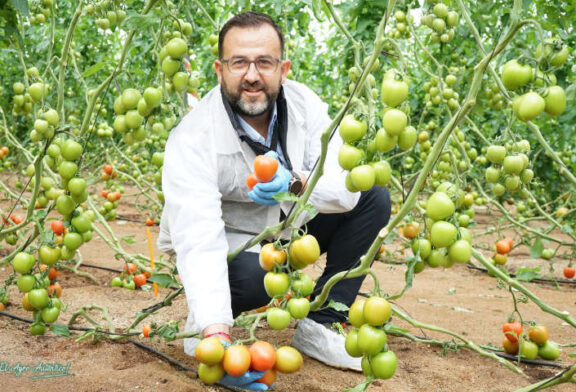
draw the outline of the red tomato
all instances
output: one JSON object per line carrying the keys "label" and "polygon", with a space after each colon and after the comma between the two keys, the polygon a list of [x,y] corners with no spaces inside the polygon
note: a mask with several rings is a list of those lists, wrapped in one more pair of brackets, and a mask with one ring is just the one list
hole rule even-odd
{"label": "red tomato", "polygon": [[512,321],[514,322],[507,322],[503,324],[502,329],[506,337],[510,342],[514,343],[518,342],[518,339],[522,333],[522,327],[521,323],[517,321]]}
{"label": "red tomato", "polygon": [[10,216],[10,220],[16,224],[16,225],[20,224],[23,220],[23,218],[19,216],[12,214]]}
{"label": "red tomato", "polygon": [[146,226],[153,226],[155,223],[154,219],[150,218],[147,218],[145,222]]}
{"label": "red tomato", "polygon": [[102,197],[107,198],[108,198],[108,196],[110,192],[108,189],[103,189],[101,193]]}
{"label": "red tomato", "polygon": [[135,264],[131,263],[126,263],[123,268],[125,273],[126,273],[129,275],[133,274],[137,271],[137,267]]}
{"label": "red tomato", "polygon": [[134,275],[134,277],[133,279],[136,286],[136,287],[140,287],[146,284],[146,278],[145,274],[141,273]]}
{"label": "red tomato", "polygon": [[278,166],[278,161],[272,157],[267,156],[263,155],[258,155],[254,161],[254,172],[257,178],[261,182],[269,182],[273,178],[276,173]]}
{"label": "red tomato", "polygon": [[250,346],[249,350],[251,358],[251,368],[258,371],[266,371],[273,368],[275,364],[276,360],[276,353],[274,347],[269,343],[265,341],[257,341]]}
{"label": "red tomato", "polygon": [[52,267],[51,267],[49,271],[49,275],[48,276],[50,280],[52,280],[56,278],[58,276],[59,272],[59,271]]}
{"label": "red tomato", "polygon": [[565,278],[570,279],[574,278],[575,274],[576,274],[576,270],[575,268],[570,266],[565,266],[567,267],[564,267],[563,271]]}
{"label": "red tomato", "polygon": [[259,182],[257,176],[256,178],[256,174],[253,172],[251,173],[250,173],[246,180],[246,184],[247,186],[250,190]]}
{"label": "red tomato", "polygon": [[113,171],[113,169],[112,165],[109,164],[105,164],[107,165],[104,165],[103,170],[106,174],[111,175],[112,175]]}
{"label": "red tomato", "polygon": [[249,370],[251,358],[249,349],[245,346],[241,345],[233,345],[226,350],[222,361],[222,365],[226,373],[232,376],[241,376]]}
{"label": "red tomato", "polygon": [[150,331],[151,333],[152,328],[150,324],[145,324],[143,327],[143,328],[142,332],[145,337],[149,337]]}
{"label": "red tomato", "polygon": [[62,221],[60,220],[56,220],[51,222],[51,228],[55,235],[59,235],[63,233],[64,231],[64,226]]}

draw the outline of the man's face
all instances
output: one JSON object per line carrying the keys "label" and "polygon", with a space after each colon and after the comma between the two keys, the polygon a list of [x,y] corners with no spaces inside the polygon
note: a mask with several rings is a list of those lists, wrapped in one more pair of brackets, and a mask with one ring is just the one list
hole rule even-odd
{"label": "man's face", "polygon": [[[258,71],[254,63],[250,64],[248,69],[245,73],[237,74],[230,72],[227,64],[218,60],[214,63],[219,82],[234,111],[245,117],[257,117],[268,113],[272,108],[277,98],[281,86],[285,81],[291,64],[288,60],[281,62],[273,74],[263,74]],[[224,60],[241,57],[251,61],[265,56],[280,59],[281,55],[280,39],[272,26],[266,24],[253,28],[241,28],[235,27],[229,30],[224,38],[222,55]]]}

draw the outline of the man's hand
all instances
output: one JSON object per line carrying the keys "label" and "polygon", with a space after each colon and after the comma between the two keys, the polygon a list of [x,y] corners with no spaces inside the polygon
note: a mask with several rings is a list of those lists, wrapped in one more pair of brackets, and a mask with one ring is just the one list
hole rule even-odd
{"label": "man's hand", "polygon": [[[279,163],[277,171],[271,181],[263,183],[257,183],[247,195],[258,204],[273,206],[279,203],[273,197],[278,193],[288,192],[290,184],[291,176],[290,172],[280,163]],[[272,157],[278,160],[278,156],[276,152],[270,151],[264,155]]]}
{"label": "man's hand", "polygon": [[263,376],[265,372],[259,371],[248,371],[241,376],[235,377],[227,374],[218,382],[227,386],[231,386],[253,391],[267,391],[269,387],[265,384],[257,382],[255,381],[259,379]]}

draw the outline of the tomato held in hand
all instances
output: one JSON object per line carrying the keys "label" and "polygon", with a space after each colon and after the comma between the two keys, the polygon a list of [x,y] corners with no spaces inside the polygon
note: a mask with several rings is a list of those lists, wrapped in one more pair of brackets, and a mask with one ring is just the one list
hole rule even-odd
{"label": "tomato held in hand", "polygon": [[242,375],[249,370],[251,358],[249,349],[245,346],[241,345],[233,345],[226,350],[222,361],[222,365],[226,373],[232,376],[238,377]]}
{"label": "tomato held in hand", "polygon": [[220,363],[213,365],[207,365],[201,362],[198,368],[198,375],[201,380],[207,384],[213,384],[219,381],[225,374],[223,367]]}
{"label": "tomato held in hand", "polygon": [[254,161],[254,172],[257,179],[261,182],[270,182],[276,173],[278,166],[278,162],[275,158],[264,155],[257,155]]}
{"label": "tomato held in hand", "polygon": [[276,360],[276,352],[273,346],[269,342],[263,341],[256,341],[251,345],[249,349],[251,360],[251,368],[257,371],[266,371],[273,368],[275,364]]}
{"label": "tomato held in hand", "polygon": [[249,189],[252,190],[255,185],[259,182],[257,176],[256,178],[256,174],[253,172],[249,174],[246,180],[246,184]]}
{"label": "tomato held in hand", "polygon": [[517,321],[512,321],[514,322],[507,322],[503,324],[502,329],[506,337],[510,342],[514,343],[518,342],[518,339],[522,333],[522,327],[521,323]]}
{"label": "tomato held in hand", "polygon": [[262,377],[256,381],[256,382],[264,384],[268,386],[269,388],[275,381],[277,376],[277,372],[273,367],[272,369],[268,369]]}
{"label": "tomato held in hand", "polygon": [[213,365],[217,364],[221,362],[225,354],[225,350],[223,345],[217,337],[209,337],[200,341],[195,350],[195,357],[202,363],[208,365]]}

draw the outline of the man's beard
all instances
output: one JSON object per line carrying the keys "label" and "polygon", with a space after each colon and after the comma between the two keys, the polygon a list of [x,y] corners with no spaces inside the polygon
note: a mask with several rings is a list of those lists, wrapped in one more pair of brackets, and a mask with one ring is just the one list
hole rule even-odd
{"label": "man's beard", "polygon": [[[237,91],[231,91],[223,80],[222,83],[223,89],[232,109],[239,114],[248,117],[257,117],[267,112],[272,110],[279,94],[280,84],[276,90],[267,89],[262,83],[258,81],[252,84],[244,82],[240,85]],[[242,93],[244,89],[261,89],[266,98],[263,102],[251,101],[251,97],[247,100],[242,97]]]}

